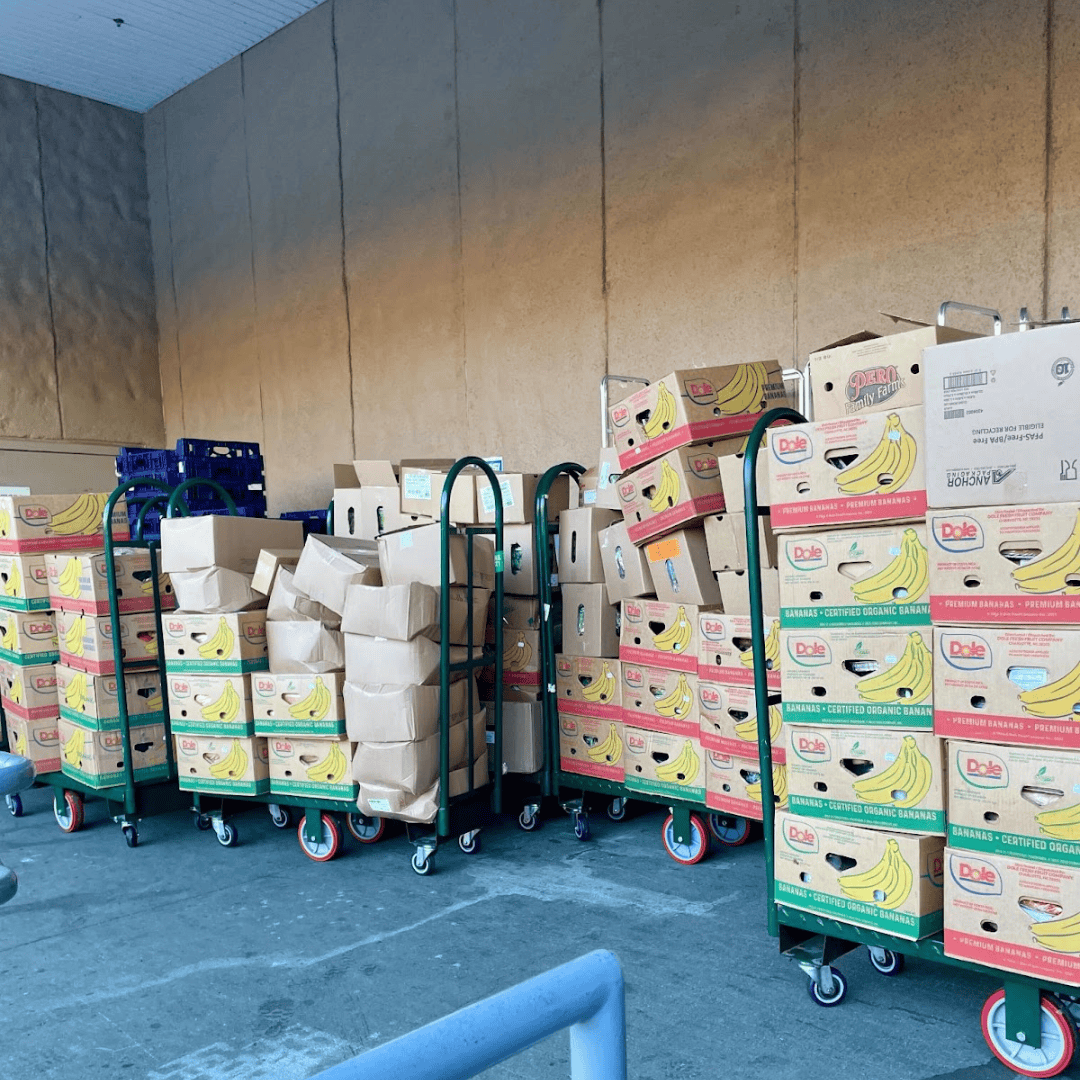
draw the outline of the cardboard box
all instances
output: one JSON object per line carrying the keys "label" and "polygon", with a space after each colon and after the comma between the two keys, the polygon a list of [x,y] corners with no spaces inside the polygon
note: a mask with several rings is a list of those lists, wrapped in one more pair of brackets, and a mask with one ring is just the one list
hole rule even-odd
{"label": "cardboard box", "polygon": [[225,795],[260,795],[270,791],[267,738],[252,736],[234,738],[215,736],[175,735],[174,740],[179,788],[183,790]]}
{"label": "cardboard box", "polygon": [[697,674],[623,661],[621,665],[622,720],[626,723],[640,728],[697,738],[699,734],[698,705],[697,701],[698,681]]}
{"label": "cardboard box", "polygon": [[937,628],[934,632],[934,731],[941,737],[1080,750],[1080,724],[1076,723],[1080,701],[1080,631],[1051,628]]}
{"label": "cardboard box", "polygon": [[604,580],[612,603],[627,599],[649,596],[653,593],[653,584],[648,564],[643,551],[630,540],[625,521],[619,521],[597,534]]}
{"label": "cardboard box", "polygon": [[300,736],[331,737],[345,734],[346,726],[343,696],[344,672],[317,674],[276,674],[268,672],[259,672],[250,676],[254,728],[257,735],[291,734]]}
{"label": "cardboard box", "polygon": [[[944,841],[938,837],[907,835],[800,817],[793,812],[781,812],[776,819],[775,866],[777,903],[915,941],[938,932],[942,927]],[[875,886],[882,862],[887,864],[883,888]]]}
{"label": "cardboard box", "polygon": [[623,724],[617,720],[567,713],[560,710],[558,716],[559,727],[560,767],[562,771],[621,783],[624,779],[624,759]]}
{"label": "cardboard box", "polygon": [[57,629],[53,613],[49,611],[37,611],[23,612],[0,609],[0,660],[19,666],[29,666],[52,663],[59,659]]}
{"label": "cardboard box", "polygon": [[[23,554],[65,550],[81,550],[102,548],[104,544],[103,515],[110,493],[85,493],[81,494],[19,495],[0,495],[0,554]],[[111,532],[115,541],[130,539],[126,500],[122,497],[114,504],[111,520]]]}
{"label": "cardboard box", "polygon": [[47,572],[44,555],[0,555],[0,608],[26,612],[50,609]]}
{"label": "cardboard box", "polygon": [[[364,743],[421,741],[438,732],[440,720],[440,688],[436,685],[363,685],[346,681],[343,690],[348,735],[353,742]],[[450,683],[448,710],[451,724],[463,721],[470,711],[468,679]],[[474,685],[472,707],[474,713],[478,694]]]}
{"label": "cardboard box", "polygon": [[869,827],[939,835],[945,834],[946,783],[943,741],[929,732],[907,732],[869,728],[813,728],[790,725],[788,729],[788,780],[791,810],[804,816],[843,821]]}
{"label": "cardboard box", "polygon": [[699,608],[694,604],[672,603],[655,600],[625,600],[621,606],[622,617],[619,656],[622,661],[696,673],[699,653]]}
{"label": "cardboard box", "polygon": [[6,717],[14,716],[29,720],[52,718],[58,714],[59,706],[55,665],[50,663],[30,666],[21,666],[0,661],[0,697]]}
{"label": "cardboard box", "polygon": [[[365,814],[424,824],[434,822],[439,806],[439,783],[421,795],[415,796],[391,784],[379,783],[360,783],[357,800],[358,808]],[[449,798],[454,798],[485,786],[490,781],[486,752],[482,750],[471,769],[464,766],[449,773]]]}
{"label": "cardboard box", "polygon": [[1050,505],[1008,506],[931,512],[927,522],[930,559],[930,610],[933,621],[952,624],[1037,624],[1080,625],[1080,503]]}
{"label": "cardboard box", "polygon": [[210,567],[202,570],[187,572],[174,572],[171,576],[172,587],[176,598],[176,606],[183,610],[195,613],[214,614],[258,609],[267,607],[267,597],[252,587],[252,575],[244,574],[221,567]]}
{"label": "cardboard box", "polygon": [[604,576],[599,549],[598,534],[618,521],[618,514],[613,511],[591,507],[565,510],[559,515],[558,577],[561,584],[580,584],[604,581]]}
{"label": "cardboard box", "polygon": [[[61,552],[43,556],[48,585],[49,601],[45,606],[97,615],[108,615],[110,609],[107,559],[103,553],[81,553]],[[153,585],[149,552],[144,550],[118,551],[114,556],[117,604],[120,613],[152,611],[154,607]],[[162,609],[169,609],[175,606],[173,585],[168,574],[159,576],[159,591]]]}
{"label": "cardboard box", "polygon": [[1058,984],[1080,985],[1080,949],[1070,929],[1080,904],[1080,870],[1009,856],[989,856],[948,846],[945,850],[944,911],[944,952],[948,956]]}
{"label": "cardboard box", "polygon": [[788,403],[788,395],[783,382],[781,365],[774,361],[675,371],[609,407],[608,413],[621,466],[626,470],[652,460],[675,448],[748,433],[760,415],[767,409]]}
{"label": "cardboard box", "polygon": [[930,605],[926,527],[922,523],[786,535],[781,546],[783,554],[779,571],[781,619],[785,627],[794,629],[845,625],[920,626],[930,622]]}
{"label": "cardboard box", "polygon": [[[399,485],[399,470],[391,461],[379,459],[371,460],[356,460],[352,462],[352,471],[355,478],[355,485],[361,488],[371,486],[381,486],[386,487]],[[354,486],[351,483],[347,485],[334,485],[337,486]]]}
{"label": "cardboard box", "polygon": [[[488,633],[493,629],[489,619],[492,593],[483,589],[473,589],[471,609],[469,602],[469,590],[465,587],[450,586],[450,632],[449,639],[451,644],[468,646],[471,622],[471,639],[474,646],[488,639]],[[432,628],[424,633],[434,641],[441,641],[440,615]]]}
{"label": "cardboard box", "polygon": [[[712,611],[699,612],[699,637],[698,674],[700,679],[732,686],[752,687],[754,683],[755,669],[751,637],[751,621],[749,615],[733,615]],[[765,614],[765,661],[767,687],[777,692],[781,685],[780,662],[780,620]]]}
{"label": "cardboard box", "polygon": [[200,517],[178,517],[163,519],[161,525],[161,569],[167,573],[193,571],[215,566],[227,568],[244,574],[254,574],[262,549],[295,549],[303,546],[303,527],[300,521],[246,517],[214,514]]}
{"label": "cardboard box", "polygon": [[[439,682],[441,646],[422,636],[407,642],[395,641],[354,634],[345,634],[345,668],[348,682],[363,685],[380,685],[386,683],[428,685]],[[468,647],[450,646],[449,652],[451,663],[458,663],[468,659]],[[451,671],[451,679],[464,677],[464,671]],[[478,659],[481,651],[478,647],[473,653]]]}
{"label": "cardboard box", "polygon": [[[527,703],[504,701],[502,705],[502,767],[506,773],[529,774],[538,772],[544,766],[544,736],[543,707],[540,702]],[[489,727],[486,731],[486,740],[489,760],[495,762],[495,730]],[[488,723],[494,721],[490,707],[487,712]]]}
{"label": "cardboard box", "polygon": [[271,792],[293,796],[352,801],[356,798],[357,786],[351,775],[353,752],[353,744],[346,738],[318,738],[278,735],[269,736],[267,742]]}
{"label": "cardboard box", "polygon": [[407,641],[421,634],[426,634],[439,624],[440,614],[439,591],[434,587],[415,582],[397,586],[378,586],[352,585],[347,589],[345,607],[342,617],[342,631]]}
{"label": "cardboard box", "polygon": [[[122,735],[119,730],[100,731],[87,729],[65,717],[59,717],[58,724],[62,772],[95,790],[120,786],[124,783],[123,764],[124,756]],[[136,783],[169,778],[169,769],[167,758],[166,729],[164,723],[144,726],[132,726],[129,730],[129,742],[133,772]]]}
{"label": "cardboard box", "polygon": [[[763,821],[762,792],[762,773],[757,757],[747,758],[704,749],[707,788],[705,802],[708,809],[753,821]],[[786,765],[774,763],[772,767],[773,801],[778,810],[787,808]]]}
{"label": "cardboard box", "polygon": [[540,635],[539,631],[517,630],[503,634],[503,682],[519,686],[539,686],[541,658]]}
{"label": "cardboard box", "polygon": [[[740,511],[708,516],[704,522],[709,564],[712,570],[718,572],[748,569],[748,554],[745,529],[745,515]],[[758,518],[759,564],[762,568],[773,568],[777,567],[778,541],[772,529],[769,514]]]}
{"label": "cardboard box", "polygon": [[[538,570],[535,547],[534,526],[530,525],[509,525],[504,528],[504,592],[509,595],[531,596],[536,594],[538,586]],[[549,566],[554,566],[554,559],[550,559]]]}
{"label": "cardboard box", "polygon": [[360,538],[373,540],[385,533],[394,532],[430,522],[426,515],[404,514],[400,509],[401,495],[400,487],[396,486],[367,486],[360,489],[359,508],[359,529],[356,535]]}
{"label": "cardboard box", "polygon": [[[59,649],[58,659],[70,666],[91,674],[108,675],[115,672],[112,624],[109,616],[94,616],[58,610],[55,614]],[[156,616],[152,613],[134,613],[119,616],[121,655],[123,663],[138,663],[156,660],[159,647]],[[173,618],[171,613],[164,618]]]}
{"label": "cardboard box", "polygon": [[[746,616],[750,616],[749,585],[745,571],[726,571],[715,574],[721,595],[721,605],[725,614]],[[761,574],[762,602],[764,611],[778,611],[780,606],[778,570],[762,569]]]}
{"label": "cardboard box", "polygon": [[832,726],[843,725],[926,730],[933,728],[933,661],[931,629],[927,626],[916,628],[823,628],[819,631],[780,630],[781,680],[785,720],[792,723]]}
{"label": "cardboard box", "polygon": [[[437,522],[441,516],[441,499],[449,468],[454,464],[452,459],[430,463],[420,463],[402,462],[400,473],[400,487],[401,493],[400,510],[402,514],[422,516]],[[449,502],[449,520],[456,524],[477,524],[477,489],[479,484],[488,482],[477,473],[461,472],[455,479]]]}
{"label": "cardboard box", "polygon": [[925,449],[921,406],[881,413],[863,413],[844,419],[780,427],[771,430],[768,456],[772,527],[778,532],[877,522],[919,520],[926,516]]}
{"label": "cardboard box", "polygon": [[645,550],[655,594],[660,601],[708,606],[720,605],[721,599],[720,591],[710,566],[704,528],[680,530],[647,544]]}
{"label": "cardboard box", "polygon": [[603,447],[600,451],[598,465],[590,468],[578,479],[579,505],[583,507],[595,506],[604,509],[621,510],[621,505],[617,489],[618,481],[622,475],[622,468],[619,463],[618,450],[614,447]]}
{"label": "cardboard box", "polygon": [[[56,664],[52,669],[52,701],[53,715],[59,710],[60,715],[84,728],[95,730],[119,730],[120,716],[117,679],[115,675],[93,675],[64,664]],[[128,672],[124,678],[127,710],[130,720],[141,724],[164,723],[165,719],[161,681],[156,669],[144,672]]]}
{"label": "cardboard box", "polygon": [[332,468],[333,484],[335,488],[346,488],[356,486],[357,480],[355,469],[351,463],[335,463]]}
{"label": "cardboard box", "polygon": [[301,548],[293,549],[262,549],[259,554],[251,583],[252,588],[266,596],[270,597],[278,570],[284,568],[293,571],[302,552]]}
{"label": "cardboard box", "polygon": [[599,583],[566,586],[562,590],[563,607],[562,622],[562,647],[565,654],[576,656],[617,657],[619,652],[618,607],[610,602],[606,586]]}
{"label": "cardboard box", "polygon": [[694,737],[642,729],[627,724],[624,728],[623,737],[625,748],[625,783],[628,791],[635,791],[653,795],[666,795],[686,801],[704,803],[706,790],[706,770],[700,741]]}
{"label": "cardboard box", "polygon": [[[378,545],[383,585],[400,585],[415,581],[441,588],[441,529],[436,523],[380,537]],[[473,586],[493,591],[495,585],[495,561],[493,544],[488,538],[481,536],[471,537],[473,548]],[[467,559],[469,538],[460,534],[452,534],[449,538],[449,584],[454,585],[468,585],[468,568]]]}
{"label": "cardboard box", "polygon": [[296,587],[294,573],[286,567],[280,567],[276,575],[273,587],[266,609],[267,620],[273,622],[320,622],[334,630],[340,627],[342,616],[309,597]]}
{"label": "cardboard box", "polygon": [[[699,678],[697,689],[699,708],[698,712],[699,736],[703,748],[724,754],[757,760],[759,758],[757,712],[754,687],[750,686],[729,686],[719,683],[704,681]],[[783,764],[787,759],[787,733],[784,727],[779,695],[769,695],[769,716],[772,762]]]}
{"label": "cardboard box", "polygon": [[[745,510],[744,471],[744,464],[748,435],[730,449],[718,455],[718,463],[722,488],[724,492],[725,504],[725,512],[743,514]],[[757,501],[759,508],[770,506],[770,498],[768,476],[768,431],[762,437],[757,457],[756,472]]]}
{"label": "cardboard box", "polygon": [[[540,600],[534,596],[528,596],[508,595],[504,593],[503,602],[503,624],[504,630],[539,630],[541,623]],[[489,640],[493,640],[493,636],[489,632]]]}
{"label": "cardboard box", "polygon": [[267,637],[265,612],[251,612],[217,615],[209,615],[175,612],[163,618],[164,647],[167,669],[171,672],[183,672],[197,674],[240,674],[268,669]]}
{"label": "cardboard box", "polygon": [[33,761],[35,777],[61,771],[61,759],[58,717],[54,716],[34,720],[8,715],[6,721],[9,749],[13,753]]}
{"label": "cardboard box", "polygon": [[293,585],[296,590],[339,615],[343,612],[346,590],[350,584],[359,583],[376,585],[383,583],[379,571],[379,551],[373,542],[361,540],[354,541],[312,534],[307,539],[293,576]]}
{"label": "cardboard box", "polygon": [[172,734],[215,735],[241,737],[255,734],[255,730],[250,675],[204,675],[181,673],[168,673],[166,684]]}
{"label": "cardboard box", "polygon": [[[533,474],[497,473],[502,499],[504,525],[530,523],[535,522],[535,505],[536,489],[539,476]],[[556,522],[560,512],[571,507],[571,488],[569,475],[563,474],[556,477],[550,487],[547,500],[547,517],[550,522]],[[476,479],[478,520],[482,524],[493,524],[495,520],[494,496],[490,482],[483,476],[478,475]]]}
{"label": "cardboard box", "polygon": [[268,622],[266,625],[269,670],[277,674],[319,674],[344,670],[345,657],[342,632],[313,621]]}
{"label": "cardboard box", "polygon": [[600,657],[579,657],[557,654],[556,659],[556,691],[559,713],[622,721],[622,686],[621,665],[619,661]]}

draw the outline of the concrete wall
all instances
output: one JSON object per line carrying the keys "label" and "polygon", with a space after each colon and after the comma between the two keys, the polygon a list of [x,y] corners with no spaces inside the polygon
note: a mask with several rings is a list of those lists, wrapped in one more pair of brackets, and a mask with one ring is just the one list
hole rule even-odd
{"label": "concrete wall", "polygon": [[709,0],[330,0],[148,114],[146,132],[167,434],[263,440],[273,507],[320,505],[329,493],[331,461],[360,457],[503,452],[510,467],[539,469],[564,458],[594,461],[599,437],[596,388],[603,372],[657,376],[674,367],[769,357],[801,362],[810,350],[858,329],[887,330],[885,311],[929,321],[944,298],[997,306],[1012,320],[1022,304],[1041,316],[1071,301],[1080,261],[1080,18],[1072,5],[991,0],[763,0],[755,4]]}
{"label": "concrete wall", "polygon": [[163,432],[142,116],[78,97],[0,75],[0,115],[4,144],[0,159],[0,362],[4,388],[0,396],[0,437],[161,444]]}

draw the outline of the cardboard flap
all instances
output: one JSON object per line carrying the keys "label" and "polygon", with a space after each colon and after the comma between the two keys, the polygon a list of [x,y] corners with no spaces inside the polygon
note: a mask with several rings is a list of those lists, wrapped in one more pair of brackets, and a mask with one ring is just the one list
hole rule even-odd
{"label": "cardboard flap", "polygon": [[174,594],[179,608],[186,611],[212,614],[257,609],[266,605],[266,597],[252,588],[252,576],[222,567],[215,566],[192,572],[173,572],[170,576]]}
{"label": "cardboard flap", "polygon": [[[398,479],[397,471],[393,463],[387,460],[353,460],[352,465],[356,478],[357,486],[362,487],[369,485],[376,486],[392,487],[397,485]],[[353,485],[339,485],[344,487]]]}
{"label": "cardboard flap", "polygon": [[341,633],[313,621],[291,621],[287,622],[267,622],[266,629],[270,668],[273,673],[307,673],[314,674],[342,670],[344,666],[343,638]]}
{"label": "cardboard flap", "polygon": [[308,596],[295,586],[294,572],[284,567],[279,567],[267,607],[267,619],[275,621],[310,621],[321,622],[334,629],[340,626],[341,618],[333,611]]}
{"label": "cardboard flap", "polygon": [[840,347],[872,340],[882,336],[877,333],[867,330],[863,330],[820,347],[811,351],[810,358],[812,359],[816,354],[829,351]]}

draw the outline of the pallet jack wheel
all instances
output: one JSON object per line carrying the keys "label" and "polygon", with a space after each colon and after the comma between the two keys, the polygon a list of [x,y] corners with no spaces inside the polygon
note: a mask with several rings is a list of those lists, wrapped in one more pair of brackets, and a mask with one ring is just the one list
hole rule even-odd
{"label": "pallet jack wheel", "polygon": [[321,813],[322,835],[320,841],[313,843],[305,837],[306,814],[300,818],[297,834],[300,845],[305,854],[315,862],[327,862],[334,858],[340,850],[341,844],[341,833],[332,816],[324,812]]}
{"label": "pallet jack wheel", "polygon": [[82,796],[75,792],[64,790],[61,798],[54,798],[54,815],[61,830],[66,833],[73,833],[78,831],[84,823],[84,802]]}
{"label": "pallet jack wheel", "polygon": [[1005,989],[999,989],[986,1000],[981,1013],[981,1025],[984,1037],[993,1054],[1010,1069],[1024,1076],[1036,1078],[1046,1078],[1060,1075],[1068,1066],[1076,1049],[1076,1035],[1072,1019],[1049,994],[1040,995],[1040,1025],[1041,1045],[1038,1049],[1010,1039],[1006,1036]]}
{"label": "pallet jack wheel", "polygon": [[709,834],[699,816],[695,814],[690,815],[690,829],[691,835],[689,841],[679,842],[675,840],[673,815],[669,814],[664,823],[662,831],[662,839],[665,850],[673,860],[683,865],[693,865],[701,861],[708,852]]}
{"label": "pallet jack wheel", "polygon": [[346,821],[346,825],[350,834],[358,841],[365,844],[373,844],[377,842],[383,837],[386,827],[385,819],[375,816],[370,816],[357,812],[348,814]]}

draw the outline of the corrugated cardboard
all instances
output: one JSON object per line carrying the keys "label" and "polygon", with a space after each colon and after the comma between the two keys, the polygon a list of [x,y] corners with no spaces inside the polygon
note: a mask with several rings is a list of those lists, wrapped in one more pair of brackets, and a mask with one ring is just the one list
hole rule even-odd
{"label": "corrugated cardboard", "polygon": [[[504,593],[512,595],[531,596],[536,594],[538,586],[535,548],[534,525],[509,525],[504,528]],[[554,564],[552,559],[549,566]]]}
{"label": "corrugated cardboard", "polygon": [[[532,523],[535,519],[535,499],[538,476],[534,474],[506,473],[497,473],[502,499],[504,525],[513,524]],[[570,476],[563,474],[555,478],[550,487],[547,502],[547,515],[549,522],[557,521],[559,513],[571,506],[571,493]],[[476,479],[478,510],[477,516],[480,524],[493,524],[495,520],[494,497],[490,483],[486,477],[478,475]]]}
{"label": "corrugated cardboard", "polygon": [[255,733],[250,675],[206,675],[169,673],[166,682],[170,719],[173,734],[248,736]]}
{"label": "corrugated cardboard", "polygon": [[[110,611],[107,561],[104,554],[62,552],[46,554],[44,559],[50,601],[41,606],[104,615]],[[153,610],[154,601],[149,552],[144,550],[115,552],[114,558],[117,604],[120,613],[126,613]],[[159,580],[159,590],[162,609],[169,609],[175,606],[172,583],[169,576],[162,574]]]}
{"label": "corrugated cardboard", "polygon": [[[401,502],[400,508],[401,514],[416,515],[437,521],[441,516],[441,499],[449,468],[454,462],[448,459],[433,465],[402,462],[400,477]],[[449,502],[449,520],[456,524],[473,524],[477,522],[477,488],[480,483],[486,483],[486,477],[481,480],[480,474],[461,472],[455,479]]]}
{"label": "corrugated cardboard", "polygon": [[268,793],[270,789],[267,740],[262,737],[252,736],[237,738],[214,736],[176,735],[174,741],[179,789],[225,795],[258,795]]}
{"label": "corrugated cardboard", "polygon": [[558,577],[561,584],[579,584],[603,581],[604,577],[597,535],[618,521],[618,515],[615,511],[586,507],[566,510],[559,515]]}
{"label": "corrugated cardboard", "polygon": [[[379,783],[360,783],[356,805],[365,814],[424,824],[433,822],[439,809],[439,783],[419,796],[415,796],[391,784]],[[489,781],[489,774],[486,750],[482,750],[471,769],[464,767],[449,772],[449,798],[454,798],[485,786]]]}
{"label": "corrugated cardboard", "polygon": [[[431,524],[379,537],[378,547],[384,585],[400,585],[415,581],[437,587],[441,586],[441,534],[439,525]],[[493,545],[489,538],[475,535],[472,539],[473,553],[473,583],[475,587],[490,590],[494,589],[495,562]],[[449,538],[449,584],[454,585],[466,585],[468,581],[467,547],[468,537],[453,533]]]}
{"label": "corrugated cardboard", "polygon": [[[747,569],[748,561],[745,527],[745,515],[740,512],[726,512],[718,515],[711,515],[704,520],[704,527],[710,568],[718,572]],[[777,538],[772,529],[769,514],[758,518],[759,561],[761,568],[775,568],[777,564]]]}
{"label": "corrugated cardboard", "polygon": [[269,669],[275,673],[318,674],[343,670],[345,662],[343,636],[341,632],[314,621],[288,621],[284,622],[267,622],[266,629]]}
{"label": "corrugated cardboard", "polygon": [[297,590],[339,615],[343,612],[346,590],[350,584],[361,582],[365,584],[382,584],[379,574],[379,554],[376,545],[369,541],[312,535],[308,537],[296,567],[293,583]]}
{"label": "corrugated cardboard", "polygon": [[[415,741],[424,740],[439,731],[440,691],[439,686],[407,685],[363,685],[346,681],[343,692],[349,738],[356,742],[373,743]],[[468,679],[451,682],[448,707],[451,724],[463,720],[469,713]],[[473,691],[473,706],[478,701],[475,685]]]}
{"label": "corrugated cardboard", "polygon": [[437,626],[440,618],[439,591],[434,587],[415,582],[397,586],[371,586],[356,584],[348,587],[341,626],[344,632],[383,637],[403,641],[407,641]]}
{"label": "corrugated cardboard", "polygon": [[[750,616],[749,585],[745,571],[726,571],[715,574],[721,594],[721,605],[725,614]],[[762,604],[765,612],[778,611],[780,604],[778,571],[769,569],[762,569],[761,574]]]}
{"label": "corrugated cardboard", "polygon": [[[748,436],[742,439],[731,449],[718,454],[718,463],[722,488],[724,492],[725,504],[725,513],[745,513],[744,480],[744,461]],[[762,437],[757,459],[756,471],[757,493],[757,502],[759,507],[767,507],[771,504],[768,481],[768,431]]]}
{"label": "corrugated cardboard", "polygon": [[623,724],[616,720],[566,713],[560,710],[558,714],[560,754],[560,767],[563,771],[622,783],[624,779],[624,763]]}
{"label": "corrugated cardboard", "polygon": [[30,720],[15,716],[7,716],[6,721],[9,747],[11,752],[33,761],[35,777],[61,771],[61,755],[58,718],[54,716],[35,720]]}
{"label": "corrugated cardboard", "polygon": [[776,532],[825,528],[847,524],[919,520],[927,514],[923,409],[917,406],[883,413],[864,413],[848,418],[771,429],[768,455],[772,526]]}
{"label": "corrugated cardboard", "polygon": [[[62,772],[95,790],[123,785],[123,744],[120,730],[96,731],[86,729],[62,716],[58,722]],[[128,732],[132,766],[136,782],[167,778],[169,774],[165,727],[162,723],[145,726],[132,726]]]}
{"label": "corrugated cardboard", "polygon": [[592,506],[620,511],[621,505],[617,489],[618,481],[622,475],[622,468],[619,463],[618,452],[615,447],[604,447],[600,449],[598,465],[589,469],[578,479],[579,497],[579,505],[585,507]]}
{"label": "corrugated cardboard", "polygon": [[[7,554],[39,553],[49,551],[99,549],[104,546],[103,513],[110,493],[0,496],[0,553]],[[130,537],[126,500],[121,496],[114,505],[111,520],[111,533],[114,541],[126,540]]]}
{"label": "corrugated cardboard", "polygon": [[626,723],[640,728],[697,738],[699,734],[698,704],[697,699],[698,683],[697,674],[623,661],[621,666],[621,681],[622,719]]}
{"label": "corrugated cardboard", "polygon": [[604,579],[611,602],[616,603],[622,600],[652,595],[653,585],[644,552],[630,540],[625,521],[619,521],[597,534]]}
{"label": "corrugated cardboard", "polygon": [[[52,716],[58,710],[61,715],[85,728],[96,730],[118,730],[120,726],[117,679],[115,675],[92,675],[64,664],[56,664],[52,669]],[[129,672],[124,679],[128,715],[142,724],[164,722],[162,689],[158,672],[152,670],[147,672]],[[47,669],[24,669],[43,673]]]}
{"label": "corrugated cardboard", "polygon": [[59,658],[56,623],[54,615],[51,611],[37,611],[23,612],[0,609],[0,660],[19,666],[29,666],[54,662]]}
{"label": "corrugated cardboard", "polygon": [[258,672],[250,676],[255,732],[259,735],[288,734],[314,736],[336,736],[346,732],[345,710],[342,695],[345,678],[343,672],[308,674]]}
{"label": "corrugated cardboard", "polygon": [[[504,593],[503,602],[503,622],[504,630],[537,630],[540,626],[540,603],[538,598],[534,596],[526,596],[508,595]],[[488,640],[493,640],[493,635],[489,633]]]}
{"label": "corrugated cardboard", "polygon": [[[762,773],[757,757],[747,758],[706,749],[704,755],[706,770],[706,806],[711,810],[752,821],[763,821],[762,792]],[[773,801],[777,809],[785,809],[787,805],[786,765],[774,763],[772,767]]]}
{"label": "corrugated cardboard", "polygon": [[[749,615],[729,615],[725,612],[706,611],[699,614],[699,635],[698,674],[700,679],[732,686],[754,686],[755,667],[751,638],[751,623]],[[780,620],[772,616],[764,615],[766,680],[769,690],[780,690],[780,651],[779,644]]]}
{"label": "corrugated cardboard", "polygon": [[0,607],[18,611],[46,610],[51,607],[46,566],[44,554],[30,555],[0,555]]}
{"label": "corrugated cardboard", "polygon": [[301,548],[294,549],[262,549],[259,554],[251,583],[252,588],[266,596],[270,596],[277,572],[281,567],[293,571],[302,552]]}
{"label": "corrugated cardboard", "polygon": [[346,738],[321,738],[289,736],[277,734],[267,738],[270,792],[316,799],[351,800],[356,798],[357,786],[351,775],[354,745]]}
{"label": "corrugated cardboard", "polygon": [[399,470],[393,463],[387,460],[356,460],[352,462],[353,474],[356,479],[356,485],[360,487],[375,486],[394,486],[398,484]]}
{"label": "corrugated cardboard", "polygon": [[[508,773],[527,774],[538,772],[544,766],[544,741],[543,708],[540,702],[529,703],[504,701],[502,705],[502,755],[504,771]],[[493,728],[487,728],[486,737],[489,759],[494,761],[495,732]],[[492,720],[491,709],[487,709],[488,723]]]}
{"label": "corrugated cardboard", "polygon": [[191,572],[173,572],[171,578],[177,606],[186,611],[213,614],[263,608],[267,606],[267,597],[252,587],[252,576],[220,567],[210,567],[205,569]]}
{"label": "corrugated cardboard", "polygon": [[698,738],[637,728],[626,724],[623,734],[625,749],[625,783],[628,791],[638,791],[652,795],[667,795],[688,801],[704,803],[706,790],[706,771],[703,752]]}
{"label": "corrugated cardboard", "polygon": [[34,720],[55,717],[59,711],[56,664],[52,663],[28,666],[20,666],[0,661],[0,695],[5,713],[8,717],[15,716],[30,720]]}
{"label": "corrugated cardboard", "polygon": [[[408,643],[354,634],[345,634],[345,669],[349,683],[378,685],[388,683],[428,685],[438,682],[440,670],[440,646],[425,637],[417,637]],[[467,660],[467,647],[450,646],[449,652],[451,663]],[[451,678],[462,678],[464,672],[451,672]],[[478,658],[482,651],[478,647],[473,653]]]}
{"label": "corrugated cardboard", "polygon": [[[56,611],[56,631],[59,641],[59,657],[65,664],[95,675],[114,674],[115,668],[111,619],[107,616],[93,616],[76,613]],[[156,660],[159,646],[156,619],[154,613],[135,613],[120,616],[121,655],[124,663],[134,663]],[[175,619],[175,613],[166,613],[162,621]]]}
{"label": "corrugated cardboard", "polygon": [[700,527],[676,531],[646,545],[644,549],[656,596],[661,602],[690,603],[701,606],[715,606],[721,603],[721,595],[710,564],[704,529]]}
{"label": "corrugated cardboard", "polygon": [[[275,577],[274,583],[267,606],[266,614],[268,621],[280,622],[295,621],[299,622],[310,621],[320,622],[334,630],[340,627],[342,616],[309,597],[296,586],[294,573],[288,568],[280,567]],[[365,572],[364,576],[370,576],[375,572]]]}
{"label": "corrugated cardboard", "polygon": [[575,656],[617,657],[619,652],[618,607],[610,602],[606,586],[600,583],[568,585],[563,587],[562,643],[563,653]]}
{"label": "corrugated cardboard", "polygon": [[299,521],[220,515],[209,515],[201,517],[178,517],[163,519],[161,523],[161,569],[168,573],[198,570],[214,566],[224,567],[245,574],[254,574],[261,549],[294,549],[303,546],[303,527]]}
{"label": "corrugated cardboard", "polygon": [[621,666],[620,661],[597,657],[577,657],[558,654],[556,658],[556,689],[559,713],[622,721],[622,693]]}
{"label": "corrugated cardboard", "polygon": [[[393,532],[427,523],[430,519],[424,515],[402,513],[400,506],[401,497],[400,488],[396,486],[367,486],[360,489],[359,504],[359,525],[356,534],[359,538],[374,540],[383,533]],[[347,516],[346,525],[351,521]]]}
{"label": "corrugated cardboard", "polygon": [[517,630],[504,633],[503,640],[503,683],[524,687],[540,686],[541,647],[539,631]]}
{"label": "corrugated cardboard", "polygon": [[[699,679],[697,686],[701,745],[706,749],[745,758],[758,759],[758,734],[755,692],[753,686],[728,686]],[[782,764],[787,760],[787,734],[783,726],[779,694],[769,695],[770,731],[773,761]]]}
{"label": "corrugated cardboard", "polygon": [[622,616],[619,656],[623,661],[696,673],[699,649],[699,608],[694,604],[671,603],[655,600],[626,600],[621,604]]}
{"label": "corrugated cardboard", "polygon": [[164,617],[162,623],[165,636],[164,652],[168,671],[208,674],[239,674],[267,669],[268,661],[265,612],[256,611],[233,614],[209,615],[174,612]]}
{"label": "corrugated cardboard", "polygon": [[[483,589],[474,589],[472,595],[472,604],[470,610],[469,597],[469,590],[465,587],[452,586],[449,591],[450,601],[450,630],[449,639],[451,644],[468,646],[470,642],[469,634],[471,621],[471,641],[474,646],[485,640],[490,628],[490,620],[491,592]],[[436,641],[441,640],[441,628],[439,615],[434,626],[424,634]]]}
{"label": "corrugated cardboard", "polygon": [[333,466],[333,484],[334,488],[349,488],[355,486],[357,482],[356,472],[351,463],[335,463]]}

